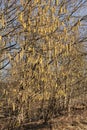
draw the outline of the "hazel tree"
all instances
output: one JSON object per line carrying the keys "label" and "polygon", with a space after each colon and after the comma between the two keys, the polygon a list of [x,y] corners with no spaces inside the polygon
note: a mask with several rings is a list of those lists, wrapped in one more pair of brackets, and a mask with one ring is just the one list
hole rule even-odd
{"label": "hazel tree", "polygon": [[[78,1],[60,0],[50,0],[46,1],[42,0],[25,0],[27,1],[21,0],[6,0],[4,1],[0,1],[1,5],[0,24],[0,54],[2,58],[1,61],[1,66],[0,70],[5,70],[7,67],[7,76],[5,76],[5,80],[13,83],[18,81],[18,85],[10,87],[11,88],[5,91],[8,91],[6,97],[8,97],[8,106],[12,106],[13,111],[18,110],[17,120],[20,122],[25,120],[27,111],[29,119],[29,115],[33,116],[33,109],[32,107],[35,102],[39,100],[41,103],[41,108],[44,114],[43,115],[44,120],[47,121],[48,118],[51,117],[50,113],[54,114],[57,109],[57,103],[60,108],[65,107],[70,111],[71,99],[74,95],[74,91],[77,89],[76,93],[79,93],[78,85],[83,83],[82,82],[86,76],[86,69],[84,69],[86,62],[85,60],[86,52],[84,48],[84,43],[86,43],[86,32],[83,31],[83,36],[81,31],[86,25],[86,15],[82,16],[77,16],[78,12],[84,8],[87,3],[86,0],[82,1],[82,0]],[[43,109],[46,105],[46,100],[48,100],[46,113]],[[20,102],[18,107],[17,104],[17,100]],[[53,104],[54,102],[54,106],[50,106]],[[23,115],[20,117],[20,113]],[[49,113],[48,111],[49,108]]]}

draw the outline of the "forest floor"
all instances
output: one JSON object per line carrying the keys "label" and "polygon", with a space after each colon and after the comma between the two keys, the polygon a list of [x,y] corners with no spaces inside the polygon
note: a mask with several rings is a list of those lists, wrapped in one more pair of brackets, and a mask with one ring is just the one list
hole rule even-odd
{"label": "forest floor", "polygon": [[[66,115],[58,117],[55,118],[50,120],[48,123],[48,124],[37,123],[33,123],[28,125],[24,125],[24,129],[23,130],[87,130],[87,110],[75,110],[70,116]],[[19,129],[21,130],[23,129]]]}
{"label": "forest floor", "polygon": [[[87,110],[75,110],[75,112],[73,112],[70,116],[66,115],[59,117],[55,117],[57,118],[52,119],[47,123],[49,124],[43,124],[39,122],[40,123],[35,123],[24,125],[23,130],[87,130]],[[20,130],[22,130],[21,128]]]}
{"label": "forest floor", "polygon": [[[87,111],[86,109],[84,110],[74,110],[71,115],[65,115],[67,114],[59,116],[52,119],[46,124],[43,124],[42,121],[35,122],[24,124],[23,123],[22,127],[17,127],[13,129],[10,130],[87,130]],[[3,128],[1,127],[2,125],[0,122],[0,130],[8,130],[8,128]]]}
{"label": "forest floor", "polygon": [[30,124],[24,124],[22,128],[14,129],[17,130],[87,130],[87,110],[74,110],[71,115],[63,115],[58,117],[54,117],[56,118],[50,120],[47,124],[43,124],[42,122],[33,122]]}
{"label": "forest floor", "polygon": [[54,119],[52,125],[52,130],[87,130],[87,110],[76,110],[69,116],[66,115],[58,118],[56,118]]}

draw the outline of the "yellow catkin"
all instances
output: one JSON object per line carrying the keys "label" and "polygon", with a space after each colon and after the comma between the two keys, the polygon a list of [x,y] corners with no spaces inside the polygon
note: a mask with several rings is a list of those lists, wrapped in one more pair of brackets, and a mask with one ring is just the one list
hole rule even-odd
{"label": "yellow catkin", "polygon": [[2,36],[0,36],[0,40],[2,40]]}
{"label": "yellow catkin", "polygon": [[15,103],[12,103],[13,111],[15,111]]}
{"label": "yellow catkin", "polygon": [[59,0],[56,0],[56,4],[58,7],[59,1]]}
{"label": "yellow catkin", "polygon": [[23,21],[23,13],[21,13],[19,17],[19,20],[22,21]]}
{"label": "yellow catkin", "polygon": [[23,27],[26,28],[27,27],[26,23],[23,23]]}

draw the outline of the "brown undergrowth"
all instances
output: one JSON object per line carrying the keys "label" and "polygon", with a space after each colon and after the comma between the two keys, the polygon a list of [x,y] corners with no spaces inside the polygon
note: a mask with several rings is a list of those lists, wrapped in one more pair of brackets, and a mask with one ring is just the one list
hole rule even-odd
{"label": "brown undergrowth", "polygon": [[64,111],[62,112],[61,113],[59,116],[55,116],[55,117],[50,119],[47,123],[44,123],[43,120],[36,121],[27,123],[24,123],[19,126],[12,128],[9,127],[8,129],[6,126],[7,119],[5,118],[1,118],[0,123],[0,130],[87,130],[87,109],[79,108],[78,107],[76,108],[73,109],[73,107],[70,115],[69,115],[65,112],[64,114]]}

